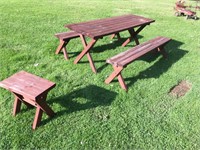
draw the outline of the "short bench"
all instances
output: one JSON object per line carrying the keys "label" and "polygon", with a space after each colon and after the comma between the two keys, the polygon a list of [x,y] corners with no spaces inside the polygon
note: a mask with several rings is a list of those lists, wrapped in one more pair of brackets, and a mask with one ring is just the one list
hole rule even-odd
{"label": "short bench", "polygon": [[153,50],[157,50],[159,52],[166,58],[166,53],[164,47],[171,39],[166,37],[158,37],[156,38],[151,40],[136,46],[130,49],[115,56],[107,60],[106,62],[111,64],[113,66],[114,70],[111,74],[105,81],[106,84],[108,84],[116,77],[117,77],[121,87],[125,90],[127,91],[127,87],[121,74],[121,72],[125,67],[136,59]]}
{"label": "short bench", "polygon": [[37,76],[30,73],[23,71],[21,71],[17,73],[0,82],[0,87],[4,88],[8,90],[13,93],[15,97],[13,110],[13,114],[14,116],[18,113],[19,113],[21,108],[21,104],[23,103],[28,107],[34,106],[36,107],[36,111],[32,127],[34,130],[40,124],[42,117],[43,112],[45,112],[48,116],[53,117],[55,114],[53,110],[47,105],[46,100],[48,92],[56,86],[56,84],[55,83]]}
{"label": "short bench", "polygon": [[79,37],[79,34],[73,31],[68,31],[70,32],[64,32],[55,34],[55,36],[59,39],[60,43],[58,47],[57,48],[55,53],[58,54],[62,49],[65,59],[67,60],[69,59],[68,54],[66,48],[66,46],[71,39]]}

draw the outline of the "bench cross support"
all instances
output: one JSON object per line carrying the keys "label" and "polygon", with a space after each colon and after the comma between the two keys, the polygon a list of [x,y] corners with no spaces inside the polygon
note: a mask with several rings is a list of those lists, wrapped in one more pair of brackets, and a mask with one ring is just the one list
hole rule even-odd
{"label": "bench cross support", "polygon": [[117,77],[121,87],[127,91],[127,87],[121,74],[121,71],[125,68],[118,66],[113,66],[114,71],[112,73],[105,81],[106,84],[109,84],[113,79]]}
{"label": "bench cross support", "polygon": [[70,40],[69,39],[64,41],[65,40],[61,40],[60,38],[60,43],[56,50],[55,54],[58,54],[62,49],[64,56],[64,57],[67,61],[69,59],[68,54],[66,48],[66,46]]}

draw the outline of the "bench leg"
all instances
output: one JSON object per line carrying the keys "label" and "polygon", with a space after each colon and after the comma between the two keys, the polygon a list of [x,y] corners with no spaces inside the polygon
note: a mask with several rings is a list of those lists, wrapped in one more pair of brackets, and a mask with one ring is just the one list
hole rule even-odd
{"label": "bench leg", "polygon": [[121,72],[118,76],[118,80],[120,84],[120,85],[122,88],[122,90],[123,88],[126,92],[128,89],[121,74]]}
{"label": "bench leg", "polygon": [[167,54],[164,48],[164,46],[160,46],[159,48],[158,46],[158,52],[160,52],[166,60],[167,56]]}
{"label": "bench leg", "polygon": [[64,55],[64,57],[67,61],[69,58],[65,45],[62,50]]}
{"label": "bench leg", "polygon": [[77,64],[83,57],[83,56],[87,54],[88,59],[90,63],[90,65],[94,73],[98,72],[96,71],[96,67],[94,65],[91,55],[89,53],[90,50],[94,45],[97,41],[99,39],[92,39],[90,43],[88,44],[87,44],[84,36],[82,35],[80,35],[81,40],[84,47],[84,50],[80,53],[76,59],[75,58],[74,64]]}
{"label": "bench leg", "polygon": [[116,77],[117,77],[120,85],[123,89],[127,91],[127,87],[121,74],[121,72],[124,68],[123,67],[119,67],[113,66],[114,71],[113,71],[109,77],[105,80],[105,83],[108,84]]}
{"label": "bench leg", "polygon": [[56,50],[55,54],[58,54],[62,49],[64,56],[64,57],[67,61],[69,59],[66,48],[67,43],[68,45],[69,40],[63,41],[65,40],[60,40],[60,43]]}

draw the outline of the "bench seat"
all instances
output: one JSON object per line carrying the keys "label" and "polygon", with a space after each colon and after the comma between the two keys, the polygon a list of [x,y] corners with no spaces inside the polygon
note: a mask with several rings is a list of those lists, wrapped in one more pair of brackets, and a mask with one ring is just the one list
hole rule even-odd
{"label": "bench seat", "polygon": [[118,77],[118,80],[122,88],[126,90],[127,92],[127,86],[126,86],[121,74],[121,72],[125,67],[136,59],[153,50],[157,49],[158,52],[162,52],[161,53],[166,59],[166,53],[164,49],[165,44],[167,44],[171,39],[166,37],[162,37],[160,36],[153,39],[141,44],[134,47],[126,51],[116,55],[106,61],[108,63],[109,63],[113,66],[114,70],[112,74],[105,80],[105,83],[108,84],[116,77]]}
{"label": "bench seat", "polygon": [[62,49],[65,59],[67,60],[69,59],[66,48],[66,46],[71,39],[79,37],[79,34],[73,31],[69,31],[69,32],[56,33],[55,36],[59,39],[60,43],[58,47],[57,48],[55,53],[58,54]]}

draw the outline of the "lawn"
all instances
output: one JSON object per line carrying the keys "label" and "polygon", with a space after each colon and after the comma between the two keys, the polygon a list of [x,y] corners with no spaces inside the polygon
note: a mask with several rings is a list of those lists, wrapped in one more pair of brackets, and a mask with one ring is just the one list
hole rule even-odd
{"label": "lawn", "polygon": [[[47,102],[56,113],[55,117],[49,119],[45,113],[43,116],[41,126],[34,131],[31,127],[35,112],[35,109],[28,109],[23,105],[21,113],[15,117],[12,116],[13,99],[15,97],[9,92],[4,89],[0,88],[0,149],[121,149],[200,149],[200,38],[200,20],[195,20],[191,19],[187,20],[183,17],[175,17],[173,8],[176,0],[170,0],[166,1],[160,0],[74,0],[76,1],[68,0],[27,0],[23,1],[17,0],[1,0],[0,6],[0,81],[21,70],[29,72],[57,83],[56,87],[48,94]],[[168,59],[163,59],[162,56],[156,56],[149,54],[136,61],[131,64],[124,70],[123,75],[129,88],[128,92],[123,91],[116,80],[107,86],[104,82],[105,78],[113,71],[111,65],[106,65],[105,60],[135,45],[133,41],[125,47],[121,47],[116,38],[111,40],[109,36],[98,41],[91,53],[98,71],[95,75],[91,70],[86,56],[76,65],[73,64],[74,59],[83,47],[79,39],[75,39],[70,42],[68,46],[70,61],[64,60],[63,55],[55,55],[55,50],[58,44],[58,39],[54,38],[54,33],[66,31],[65,24],[121,15],[124,14],[134,14],[157,20],[149,26],[148,26],[140,33],[139,38],[141,43],[158,36],[165,36],[173,39],[166,47],[168,55]],[[192,85],[191,89],[183,96],[179,98],[169,95],[170,89],[176,85],[184,79]],[[128,36],[128,32],[122,32],[121,34],[124,38]],[[189,4],[195,3],[188,0]],[[198,14],[200,17],[200,10]]]}

